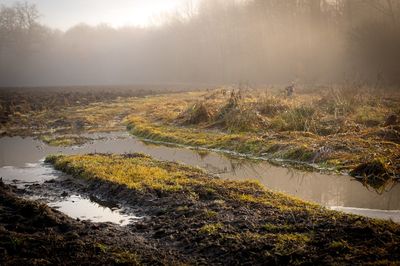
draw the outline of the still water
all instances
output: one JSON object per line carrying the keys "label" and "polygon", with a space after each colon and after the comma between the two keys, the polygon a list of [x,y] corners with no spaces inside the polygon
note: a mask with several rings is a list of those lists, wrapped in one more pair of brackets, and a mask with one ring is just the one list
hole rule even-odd
{"label": "still water", "polygon": [[[45,155],[59,153],[66,154],[103,153],[129,153],[140,152],[150,155],[156,159],[174,161],[200,167],[223,178],[237,180],[257,179],[268,188],[277,191],[287,193],[306,200],[315,202],[327,207],[341,211],[396,221],[400,223],[400,187],[397,183],[387,188],[382,192],[378,193],[374,190],[365,186],[349,176],[313,173],[282,167],[278,167],[264,161],[253,161],[241,158],[232,158],[216,152],[201,152],[189,149],[149,144],[141,141],[124,132],[116,133],[98,134],[94,137],[100,139],[79,147],[51,147],[33,138],[9,137],[0,138],[0,176],[7,182],[13,182],[20,185],[36,182],[42,182],[58,177],[60,173],[42,162]],[[78,217],[69,211],[64,211],[71,216]]]}

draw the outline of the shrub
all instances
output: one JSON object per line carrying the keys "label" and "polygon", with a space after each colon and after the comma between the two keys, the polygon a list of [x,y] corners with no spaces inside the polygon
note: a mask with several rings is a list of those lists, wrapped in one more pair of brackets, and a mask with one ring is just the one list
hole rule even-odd
{"label": "shrub", "polygon": [[188,124],[198,124],[206,122],[208,122],[212,119],[213,115],[213,113],[209,107],[207,106],[205,102],[199,101],[191,106],[185,111],[180,116],[181,119],[183,119],[183,123]]}
{"label": "shrub", "polygon": [[273,116],[277,114],[278,113],[286,111],[289,107],[284,101],[283,99],[275,96],[269,96],[267,95],[263,97],[258,101],[255,106],[255,109],[260,112],[260,114],[268,116]]}

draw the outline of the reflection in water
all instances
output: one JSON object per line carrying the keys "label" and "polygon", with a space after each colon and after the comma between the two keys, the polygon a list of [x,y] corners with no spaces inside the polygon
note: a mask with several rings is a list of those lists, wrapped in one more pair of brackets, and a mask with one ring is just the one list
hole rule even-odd
{"label": "reflection in water", "polygon": [[[6,137],[0,139],[0,168],[0,176],[17,180],[19,176],[26,181],[31,179],[18,172],[3,166],[26,167],[26,163],[36,163],[47,155],[54,153],[73,154],[96,153],[128,153],[141,152],[161,160],[175,161],[203,168],[210,172],[218,175],[222,178],[237,180],[255,179],[267,187],[273,190],[287,193],[303,199],[316,202],[326,206],[337,206],[366,209],[387,210],[400,210],[400,188],[399,184],[394,184],[381,193],[377,193],[371,189],[366,189],[363,184],[348,176],[306,172],[272,165],[266,162],[254,161],[241,158],[232,158],[219,153],[166,146],[153,145],[139,141],[125,133],[113,133],[109,134],[99,134],[95,137],[104,137],[104,139],[79,147],[69,147],[65,148],[55,147],[50,147],[32,138]],[[46,179],[46,174],[40,172],[36,174],[39,178]]]}
{"label": "reflection in water", "polygon": [[95,222],[109,222],[119,224],[123,226],[128,224],[134,220],[140,219],[140,218],[123,214],[118,210],[112,209],[98,204],[88,199],[83,198],[77,195],[73,195],[60,201],[52,202],[48,204],[51,207],[55,208],[73,218],[78,218],[82,220],[89,220]]}
{"label": "reflection in water", "polygon": [[372,190],[379,194],[383,194],[389,191],[398,183],[397,180],[396,180],[392,178],[384,179],[380,179],[380,181],[378,182],[371,182],[371,179],[365,178],[357,178],[357,181],[361,182],[368,190]]}
{"label": "reflection in water", "polygon": [[221,177],[239,180],[248,179],[254,179],[258,180],[265,186],[274,190],[291,194],[299,197],[303,199],[313,201],[328,206],[342,206],[364,208],[390,210],[396,210],[400,209],[400,186],[394,183],[390,190],[378,194],[374,189],[366,189],[363,184],[348,176],[329,175],[318,173],[314,173],[304,172],[286,168],[276,167],[266,163],[248,162],[245,164],[240,164],[240,170],[238,170],[238,165],[234,165],[235,172],[234,176],[229,172],[221,175]]}
{"label": "reflection in water", "polygon": [[27,163],[23,167],[7,166],[3,166],[0,170],[0,176],[4,182],[9,183],[13,183],[18,187],[22,187],[25,185],[36,183],[42,183],[49,180],[53,179],[61,174],[51,166],[44,164],[42,160],[41,162],[35,163]]}

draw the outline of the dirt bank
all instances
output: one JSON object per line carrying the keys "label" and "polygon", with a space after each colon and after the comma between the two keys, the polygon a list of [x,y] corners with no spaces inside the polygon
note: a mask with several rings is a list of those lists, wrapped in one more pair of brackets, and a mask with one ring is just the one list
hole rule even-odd
{"label": "dirt bank", "polygon": [[80,181],[80,185],[70,185],[100,198],[120,202],[135,208],[140,208],[149,218],[130,227],[132,232],[140,234],[158,250],[173,250],[193,263],[234,265],[243,264],[259,265],[264,264],[335,264],[400,263],[400,228],[398,224],[335,212],[285,195],[265,190],[255,182],[238,182],[221,180],[211,176],[198,169],[172,163],[153,160],[147,156],[135,154],[127,155],[93,154],[95,155],[63,156],[49,157],[48,161],[54,164],[56,168],[71,174]]}

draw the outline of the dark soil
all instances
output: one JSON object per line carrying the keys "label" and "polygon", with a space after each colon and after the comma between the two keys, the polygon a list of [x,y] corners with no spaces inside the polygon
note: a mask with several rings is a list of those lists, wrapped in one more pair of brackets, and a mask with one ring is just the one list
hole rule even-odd
{"label": "dark soil", "polygon": [[377,222],[367,218],[330,212],[326,213],[306,208],[286,212],[264,204],[239,201],[222,197],[226,192],[222,187],[220,191],[209,190],[205,187],[200,187],[194,193],[200,196],[196,200],[186,193],[180,194],[158,193],[140,194],[121,186],[103,182],[91,181],[84,191],[95,191],[103,198],[116,200],[146,211],[152,218],[132,225],[133,230],[142,233],[145,238],[153,240],[157,248],[163,249],[174,247],[183,256],[203,265],[248,265],[339,264],[353,265],[357,264],[385,262],[400,263],[400,226],[384,222]]}
{"label": "dark soil", "polygon": [[128,228],[106,223],[93,223],[86,221],[79,221],[72,219],[57,211],[37,202],[29,201],[17,197],[15,188],[0,183],[0,265],[128,265],[149,264],[153,265],[176,264],[186,261],[170,250],[166,251],[154,247],[138,234]]}

